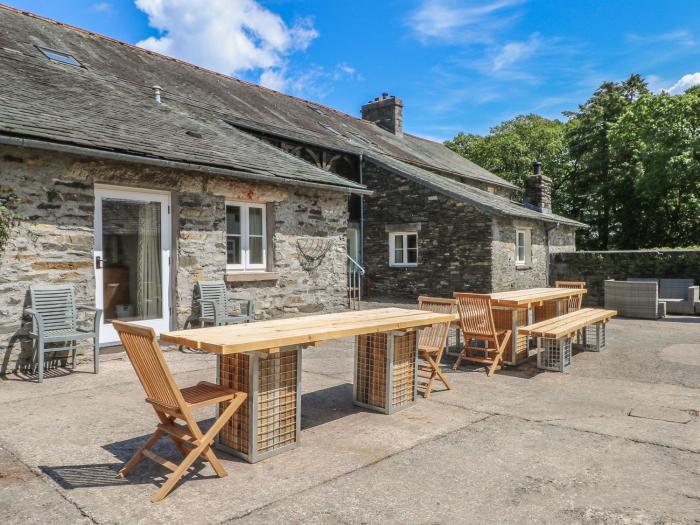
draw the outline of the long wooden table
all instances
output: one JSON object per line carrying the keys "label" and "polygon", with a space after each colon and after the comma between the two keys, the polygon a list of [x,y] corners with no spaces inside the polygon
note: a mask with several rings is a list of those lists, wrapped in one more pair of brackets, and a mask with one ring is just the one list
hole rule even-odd
{"label": "long wooden table", "polygon": [[[587,289],[557,288],[531,288],[531,289],[508,291],[489,294],[494,308],[494,319],[497,329],[512,329],[512,341],[510,352],[505,353],[503,359],[506,364],[517,365],[529,357],[528,336],[519,333],[519,327],[532,324],[535,320],[539,321],[560,315],[568,299],[577,295],[582,296],[587,293]],[[537,311],[537,319],[534,318]]]}
{"label": "long wooden table", "polygon": [[385,308],[373,310],[345,312],[162,333],[160,340],[217,354],[217,376],[219,383],[248,393],[248,400],[220,433],[217,445],[251,462],[255,462],[298,445],[300,432],[301,380],[301,349],[327,340],[355,336],[355,354],[353,395],[355,404],[388,414],[412,405],[417,398],[417,381],[418,336],[416,329],[453,320],[453,315],[398,308]]}

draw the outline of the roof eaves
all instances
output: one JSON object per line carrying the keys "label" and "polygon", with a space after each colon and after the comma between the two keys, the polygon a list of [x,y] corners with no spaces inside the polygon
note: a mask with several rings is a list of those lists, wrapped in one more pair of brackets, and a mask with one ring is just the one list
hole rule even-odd
{"label": "roof eaves", "polygon": [[0,134],[0,144],[31,148],[105,159],[159,166],[209,174],[227,176],[276,184],[290,185],[365,195],[372,195],[372,191],[354,183],[344,186],[313,182],[295,179],[264,175],[244,170],[166,159],[159,157],[88,147],[87,146],[27,137]]}

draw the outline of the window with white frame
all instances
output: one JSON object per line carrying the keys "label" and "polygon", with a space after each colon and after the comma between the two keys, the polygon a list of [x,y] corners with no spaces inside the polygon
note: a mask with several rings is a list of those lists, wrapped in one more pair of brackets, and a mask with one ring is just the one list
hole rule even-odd
{"label": "window with white frame", "polygon": [[267,241],[265,205],[260,204],[229,202],[226,206],[226,235],[227,269],[241,271],[264,271],[266,267],[266,245]]}
{"label": "window with white frame", "polygon": [[417,237],[417,233],[413,232],[408,232],[404,233],[389,233],[389,258],[390,266],[395,267],[408,267],[417,266],[417,256],[418,252]]}
{"label": "window with white frame", "polygon": [[531,232],[527,229],[516,229],[515,257],[516,266],[526,266],[530,264],[531,242]]}

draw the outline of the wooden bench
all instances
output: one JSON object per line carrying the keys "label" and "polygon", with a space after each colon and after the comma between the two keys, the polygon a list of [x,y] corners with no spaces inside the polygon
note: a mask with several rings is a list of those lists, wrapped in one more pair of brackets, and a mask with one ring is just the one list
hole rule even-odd
{"label": "wooden bench", "polygon": [[538,368],[565,372],[571,367],[572,340],[582,333],[581,344],[582,349],[590,351],[602,351],[605,347],[605,324],[617,314],[616,310],[585,308],[519,328],[519,334],[537,338]]}

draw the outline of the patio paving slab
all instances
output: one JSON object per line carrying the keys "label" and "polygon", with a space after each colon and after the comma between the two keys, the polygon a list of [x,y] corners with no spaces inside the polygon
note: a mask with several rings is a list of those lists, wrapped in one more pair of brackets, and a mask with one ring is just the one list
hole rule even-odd
{"label": "patio paving slab", "polygon": [[[81,372],[47,380],[41,385],[20,381],[0,381],[0,462],[0,523],[81,523],[245,522],[256,523],[454,523],[696,523],[700,510],[700,366],[692,365],[688,346],[700,329],[694,322],[668,323],[613,320],[608,327],[608,349],[602,353],[577,353],[570,374],[542,373],[530,364],[505,369],[488,379],[482,369],[466,367],[453,373],[446,358],[445,371],[454,389],[442,392],[439,383],[430,399],[389,417],[357,408],[352,403],[352,339],[337,340],[304,351],[302,365],[302,446],[253,466],[220,452],[229,476],[218,480],[209,466],[202,463],[159,505],[149,502],[168,471],[145,461],[125,480],[115,480],[116,471],[152,432],[156,419],[125,356],[105,360],[100,375],[89,374],[89,367],[78,367]],[[170,351],[165,354],[180,387],[215,378],[213,356]],[[171,442],[161,441],[160,454],[176,458]],[[213,411],[200,411],[199,418],[208,425]]]}
{"label": "patio paving slab", "polygon": [[693,523],[700,515],[700,485],[688,483],[699,478],[700,457],[696,454],[631,442],[623,439],[592,435],[571,429],[540,425],[505,416],[494,416],[396,455],[281,501],[239,520],[244,523],[542,523]]}

